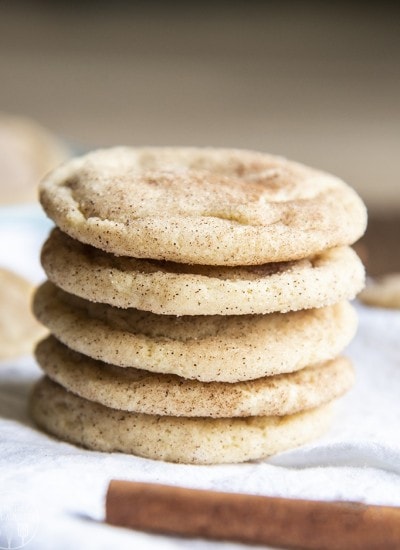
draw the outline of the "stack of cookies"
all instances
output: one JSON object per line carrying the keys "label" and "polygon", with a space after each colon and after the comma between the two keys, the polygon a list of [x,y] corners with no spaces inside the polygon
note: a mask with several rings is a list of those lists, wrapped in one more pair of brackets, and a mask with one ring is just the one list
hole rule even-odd
{"label": "stack of cookies", "polygon": [[41,204],[56,226],[42,250],[42,263],[49,280],[38,289],[34,302],[35,315],[52,333],[37,346],[36,357],[46,376],[36,385],[31,402],[32,416],[40,427],[62,439],[96,450],[126,452],[150,458],[187,463],[209,464],[257,459],[301,444],[323,433],[330,423],[333,402],[351,387],[354,377],[352,365],[340,354],[355,334],[356,314],[348,302],[364,287],[364,268],[350,245],[364,233],[367,211],[357,194],[342,181],[330,175],[278,157],[249,151],[187,148],[117,148],[95,152],[73,160],[52,172],[41,184]]}

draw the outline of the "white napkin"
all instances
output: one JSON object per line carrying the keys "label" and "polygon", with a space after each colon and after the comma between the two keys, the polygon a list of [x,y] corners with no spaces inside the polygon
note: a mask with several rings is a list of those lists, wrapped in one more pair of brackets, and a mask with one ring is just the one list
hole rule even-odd
{"label": "white napkin", "polygon": [[[112,527],[104,524],[104,498],[109,481],[114,478],[163,483],[190,487],[309,499],[343,499],[377,504],[400,505],[400,312],[358,307],[360,319],[358,335],[348,350],[357,370],[357,385],[340,403],[335,423],[327,435],[315,442],[262,461],[238,465],[210,466],[179,465],[149,460],[121,454],[106,454],[88,451],[56,440],[40,432],[32,424],[25,409],[32,382],[40,376],[40,371],[31,357],[0,364],[0,548],[7,547],[4,519],[6,512],[12,510],[10,549],[25,544],[28,550],[64,549],[155,548],[244,548],[243,545],[189,540],[153,535]],[[36,281],[43,277],[38,262],[39,247],[49,227],[35,210],[35,220],[27,223],[27,212],[23,211],[25,222],[18,224],[18,231],[10,231],[10,222],[16,226],[18,217],[14,212],[12,221],[0,214],[0,264],[12,267]],[[25,523],[22,529],[18,514],[23,515]]]}

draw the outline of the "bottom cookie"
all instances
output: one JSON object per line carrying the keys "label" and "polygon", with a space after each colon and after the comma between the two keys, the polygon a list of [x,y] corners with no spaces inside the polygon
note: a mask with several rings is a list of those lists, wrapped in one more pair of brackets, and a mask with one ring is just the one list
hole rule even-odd
{"label": "bottom cookie", "polygon": [[152,459],[181,463],[202,464],[235,463],[262,458],[300,445],[319,436],[329,427],[333,408],[332,404],[324,405],[307,411],[285,416],[266,416],[228,419],[193,418],[150,415],[118,411],[76,396],[45,377],[36,384],[31,401],[31,414],[38,426],[61,439],[98,451],[115,452],[122,452]]}

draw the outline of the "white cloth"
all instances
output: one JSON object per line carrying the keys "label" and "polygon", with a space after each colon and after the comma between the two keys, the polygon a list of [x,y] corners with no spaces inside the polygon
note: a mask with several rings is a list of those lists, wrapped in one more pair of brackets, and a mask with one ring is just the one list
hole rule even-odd
{"label": "white cloth", "polygon": [[[176,465],[119,454],[91,452],[56,440],[40,432],[32,424],[25,409],[32,382],[40,376],[40,371],[31,357],[0,364],[0,525],[10,499],[22,500],[32,512],[30,517],[36,530],[26,549],[53,549],[166,548],[239,548],[243,545],[188,540],[151,535],[104,525],[104,498],[109,481],[114,478],[171,484],[199,488],[312,499],[343,499],[377,504],[400,505],[400,312],[369,309],[359,305],[360,327],[356,338],[348,350],[357,370],[356,387],[341,401],[335,423],[327,435],[317,441],[262,461],[238,465],[208,466]],[[7,265],[36,281],[43,277],[38,261],[39,247],[49,226],[37,209],[0,210],[0,265]],[[13,533],[10,548],[16,547],[18,533]],[[0,548],[5,546],[4,534],[0,533]]]}

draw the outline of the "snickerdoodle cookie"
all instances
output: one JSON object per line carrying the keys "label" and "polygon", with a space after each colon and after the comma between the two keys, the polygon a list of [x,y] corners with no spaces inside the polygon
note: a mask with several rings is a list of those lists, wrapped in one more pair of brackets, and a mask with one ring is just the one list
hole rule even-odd
{"label": "snickerdoodle cookie", "polygon": [[208,383],[185,379],[174,375],[159,374],[133,368],[124,369],[95,360],[73,351],[62,344],[52,336],[42,341],[36,349],[36,357],[41,368],[48,377],[73,393],[91,401],[97,402],[111,408],[148,414],[195,417],[222,417],[263,416],[292,414],[321,405],[340,396],[350,388],[354,381],[354,372],[349,360],[343,357],[302,369],[293,373],[264,377],[251,381],[234,383],[212,382]]}
{"label": "snickerdoodle cookie", "polygon": [[366,209],[358,195],[341,180],[331,175],[282,158],[261,153],[233,149],[191,148],[136,148],[122,147],[96,151],[62,165],[41,182],[40,200],[46,212],[64,232],[76,239],[111,253],[138,258],[148,258],[192,264],[231,266],[255,265],[305,258],[332,247],[351,244],[363,234],[366,224]]}
{"label": "snickerdoodle cookie", "polygon": [[125,452],[148,458],[181,463],[202,464],[234,463],[261,458],[298,446],[321,435],[329,427],[332,415],[332,403],[292,415],[280,416],[263,416],[239,418],[195,418],[152,415],[115,410],[79,397],[66,390],[46,377],[35,386],[31,401],[31,414],[36,423],[46,431],[62,439],[94,450],[112,452]]}
{"label": "snickerdoodle cookie", "polygon": [[367,305],[392,309],[400,309],[400,273],[392,273],[369,281],[367,287],[363,290],[359,296],[360,300]]}
{"label": "snickerdoodle cookie", "polygon": [[272,263],[254,266],[233,267],[205,266],[115,256],[80,242],[55,229],[42,248],[42,264],[50,280],[64,290],[94,302],[102,302],[124,308],[132,307],[159,314],[184,315],[204,315],[263,314],[278,311],[282,312],[326,306],[347,299],[352,299],[364,286],[364,268],[356,253],[349,247],[340,247],[327,250],[308,258],[289,262]]}
{"label": "snickerdoodle cookie", "polygon": [[1,303],[0,324],[0,360],[7,359],[31,353],[35,343],[47,332],[36,320],[32,315],[30,305],[33,292],[33,285],[28,281],[19,275],[4,268],[0,268],[0,299]]}
{"label": "snickerdoodle cookie", "polygon": [[92,303],[67,293],[47,281],[37,290],[34,300],[34,311],[37,317],[59,340],[72,349],[96,359],[122,367],[134,367],[154,372],[176,374],[185,378],[207,381],[234,382],[254,379],[259,377],[295,371],[307,366],[331,359],[340,353],[353,337],[357,326],[355,311],[346,301],[323,308],[265,315],[213,316],[162,316],[134,309],[120,309],[108,305]]}

